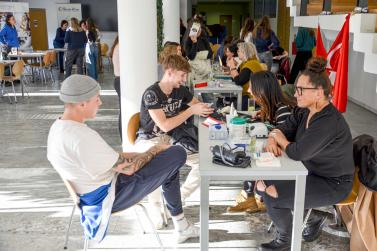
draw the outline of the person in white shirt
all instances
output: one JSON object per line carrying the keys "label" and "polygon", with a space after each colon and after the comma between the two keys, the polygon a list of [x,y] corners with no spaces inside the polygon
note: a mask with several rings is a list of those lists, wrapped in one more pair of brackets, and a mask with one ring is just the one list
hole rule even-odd
{"label": "person in white shirt", "polygon": [[100,97],[100,85],[93,79],[84,75],[73,75],[63,81],[60,92],[60,98],[65,104],[64,114],[52,124],[49,132],[47,148],[47,157],[51,164],[64,180],[70,182],[80,199],[81,223],[83,225],[86,238],[100,242],[104,238],[111,213],[120,211],[130,207],[140,201],[148,194],[162,185],[165,199],[174,223],[177,243],[181,243],[192,237],[198,237],[199,233],[198,228],[192,225],[184,216],[181,202],[179,182],[179,170],[184,164],[186,160],[186,153],[184,149],[178,146],[157,145],[142,153],[117,153],[106,143],[98,133],[86,125],[85,121],[95,118],[97,111],[102,103]]}

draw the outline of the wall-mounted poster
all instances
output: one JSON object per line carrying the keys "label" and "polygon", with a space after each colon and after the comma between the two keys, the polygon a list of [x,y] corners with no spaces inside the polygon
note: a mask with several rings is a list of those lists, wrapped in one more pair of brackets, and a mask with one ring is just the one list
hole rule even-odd
{"label": "wall-mounted poster", "polygon": [[4,27],[7,14],[13,14],[16,20],[16,27],[20,44],[20,49],[26,50],[31,48],[31,35],[30,28],[29,7],[29,3],[7,2],[0,2],[0,31]]}
{"label": "wall-mounted poster", "polygon": [[57,8],[57,13],[58,23],[60,26],[60,22],[63,20],[71,21],[69,20],[73,17],[78,18],[79,22],[82,18],[81,4],[56,4]]}

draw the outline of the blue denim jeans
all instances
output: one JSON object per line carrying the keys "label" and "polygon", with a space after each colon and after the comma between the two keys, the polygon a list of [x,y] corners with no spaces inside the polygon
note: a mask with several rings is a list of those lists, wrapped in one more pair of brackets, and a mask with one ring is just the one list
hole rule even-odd
{"label": "blue denim jeans", "polygon": [[264,51],[266,52],[258,53],[258,57],[259,57],[261,63],[265,63],[266,64],[269,71],[271,70],[272,65],[273,61],[273,57],[271,51]]}
{"label": "blue denim jeans", "polygon": [[89,46],[89,52],[88,50],[86,51],[87,55],[86,56],[86,60],[87,72],[89,76],[96,80],[98,79],[97,63],[98,53],[98,47],[94,43],[90,45]]}

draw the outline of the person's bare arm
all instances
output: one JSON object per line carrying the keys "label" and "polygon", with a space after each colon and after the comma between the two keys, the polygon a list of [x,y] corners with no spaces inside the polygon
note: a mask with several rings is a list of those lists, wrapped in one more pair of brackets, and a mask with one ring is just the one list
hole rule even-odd
{"label": "person's bare arm", "polygon": [[[167,132],[168,132],[177,127],[183,123],[190,117],[193,115],[207,116],[212,113],[213,113],[213,108],[209,108],[207,104],[198,102],[193,104],[187,109],[176,116],[175,116],[171,118],[167,118],[163,110],[161,109],[154,109],[148,110],[151,117],[155,123],[162,131]],[[193,102],[197,102],[195,101],[191,101],[190,103]]]}

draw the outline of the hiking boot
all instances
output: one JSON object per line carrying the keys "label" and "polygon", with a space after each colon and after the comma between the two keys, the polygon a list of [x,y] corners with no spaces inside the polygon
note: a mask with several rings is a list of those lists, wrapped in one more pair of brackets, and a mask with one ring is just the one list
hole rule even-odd
{"label": "hiking boot", "polygon": [[245,201],[237,203],[237,205],[230,207],[227,208],[227,212],[230,213],[242,212],[246,212],[251,213],[258,212],[259,210],[256,200],[254,196],[250,197],[248,197]]}

